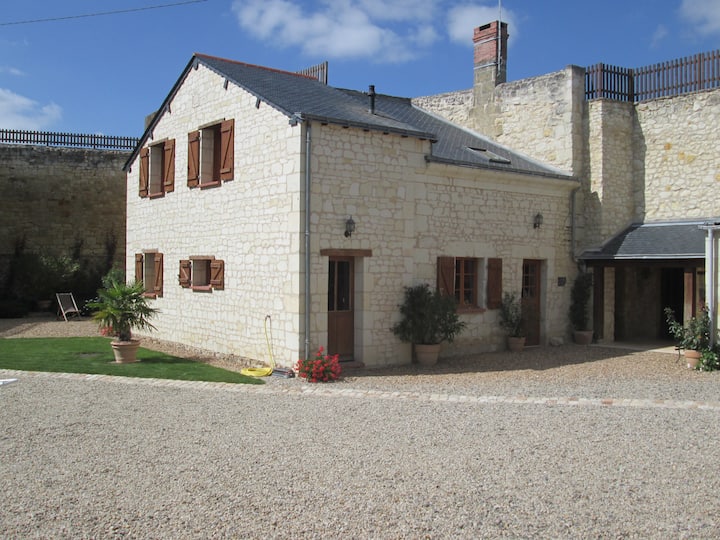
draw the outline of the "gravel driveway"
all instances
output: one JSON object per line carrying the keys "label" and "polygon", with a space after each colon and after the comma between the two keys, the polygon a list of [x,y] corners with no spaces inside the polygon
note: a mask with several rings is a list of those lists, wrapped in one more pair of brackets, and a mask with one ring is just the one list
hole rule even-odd
{"label": "gravel driveway", "polygon": [[[16,377],[18,382],[0,386],[0,536],[10,538],[693,538],[719,538],[720,375],[690,372],[671,354],[569,346],[529,349],[520,354],[497,353],[443,362],[431,370],[414,367],[356,372],[333,384],[313,385],[297,380],[270,378],[264,387],[0,371],[0,378]],[[0,326],[0,337],[14,330]]]}

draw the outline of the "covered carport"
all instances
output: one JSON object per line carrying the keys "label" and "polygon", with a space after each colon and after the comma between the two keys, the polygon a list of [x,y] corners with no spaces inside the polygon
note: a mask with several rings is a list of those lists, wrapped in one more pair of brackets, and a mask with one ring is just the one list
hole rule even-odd
{"label": "covered carport", "polygon": [[618,341],[649,341],[669,338],[663,310],[667,306],[674,310],[679,320],[685,320],[695,314],[706,302],[705,260],[706,256],[706,231],[702,228],[709,220],[675,220],[649,223],[634,223],[596,249],[587,250],[579,257],[587,266],[594,269],[593,321],[596,338],[607,342]]}

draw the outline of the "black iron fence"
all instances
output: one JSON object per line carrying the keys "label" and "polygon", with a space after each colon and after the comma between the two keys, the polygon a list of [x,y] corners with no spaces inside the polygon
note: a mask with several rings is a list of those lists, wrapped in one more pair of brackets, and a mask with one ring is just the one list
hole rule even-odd
{"label": "black iron fence", "polygon": [[587,100],[603,98],[621,101],[636,102],[711,89],[720,88],[720,49],[713,51],[638,68],[624,68],[601,63],[586,68],[585,81],[585,95]]}
{"label": "black iron fence", "polygon": [[114,150],[131,150],[138,144],[139,138],[98,135],[67,133],[15,130],[0,129],[0,143],[36,145]]}

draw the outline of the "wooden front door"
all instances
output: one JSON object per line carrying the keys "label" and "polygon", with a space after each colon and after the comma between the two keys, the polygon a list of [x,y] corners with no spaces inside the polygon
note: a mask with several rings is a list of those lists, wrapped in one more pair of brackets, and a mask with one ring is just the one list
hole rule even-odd
{"label": "wooden front door", "polygon": [[537,260],[523,260],[522,285],[522,310],[524,318],[524,322],[526,339],[526,345],[540,345],[540,339],[541,292],[541,261]]}
{"label": "wooden front door", "polygon": [[339,354],[341,361],[353,360],[354,344],[354,274],[352,257],[331,257],[329,261],[328,282],[328,345],[327,350],[328,354]]}

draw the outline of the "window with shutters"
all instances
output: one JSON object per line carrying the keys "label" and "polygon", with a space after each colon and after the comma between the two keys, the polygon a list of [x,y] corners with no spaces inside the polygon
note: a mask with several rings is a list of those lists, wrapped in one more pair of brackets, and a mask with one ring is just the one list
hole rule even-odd
{"label": "window with shutters", "polygon": [[217,186],[226,181],[232,180],[234,176],[234,119],[207,126],[188,134],[188,174],[187,183],[189,187],[199,186],[203,188]]}
{"label": "window with shutters", "polygon": [[496,309],[500,307],[502,291],[502,260],[496,258],[438,257],[437,264],[437,286],[442,294],[455,296],[459,311],[477,311],[487,309]]}
{"label": "window with shutters", "polygon": [[140,197],[161,197],[166,193],[174,191],[175,171],[175,139],[166,140],[142,149],[140,153],[140,166],[139,193]]}
{"label": "window with shutters", "polygon": [[179,270],[179,282],[182,287],[191,289],[197,291],[208,291],[224,289],[224,261],[211,256],[195,256],[185,260],[181,260]]}
{"label": "window with shutters", "polygon": [[147,251],[135,255],[135,280],[144,282],[145,296],[155,298],[163,296],[163,254],[155,251]]}

